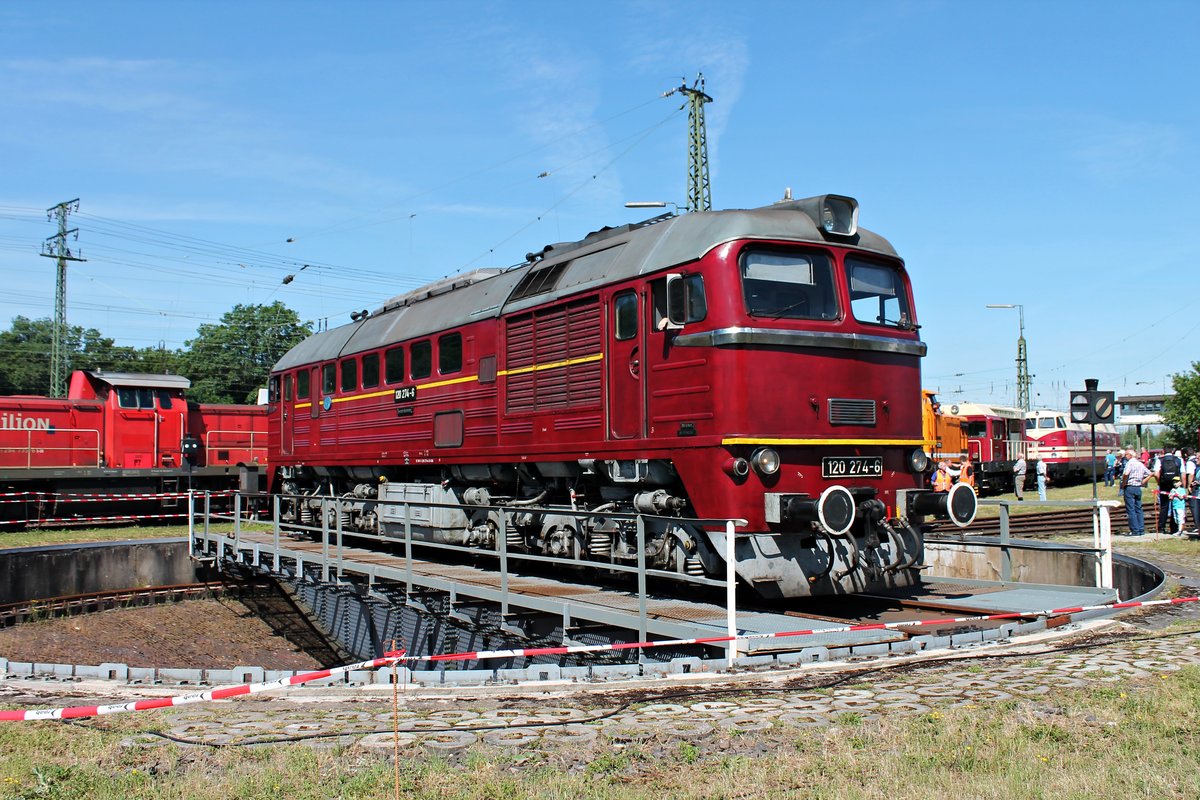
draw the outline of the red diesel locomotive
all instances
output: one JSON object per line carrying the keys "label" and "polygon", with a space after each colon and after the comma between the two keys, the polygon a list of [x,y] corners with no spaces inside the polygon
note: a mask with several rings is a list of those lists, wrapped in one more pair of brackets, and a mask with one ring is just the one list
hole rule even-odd
{"label": "red diesel locomotive", "polygon": [[[265,406],[190,404],[183,395],[191,382],[180,376],[76,370],[71,376],[67,399],[26,396],[0,397],[0,532],[26,523],[101,520],[110,515],[184,516],[186,490],[259,490],[259,467],[265,466],[267,443]],[[154,514],[168,507],[178,514]]]}
{"label": "red diesel locomotive", "polygon": [[937,494],[921,486],[927,461],[922,434],[920,360],[924,353],[904,265],[886,239],[857,227],[858,205],[852,198],[828,195],[754,209],[667,215],[546,247],[512,270],[477,270],[395,298],[373,313],[354,314],[352,324],[312,335],[272,368],[269,461],[289,520],[315,522],[323,499],[335,498],[342,530],[395,537],[409,525],[416,539],[494,549],[502,516],[508,550],[598,563],[637,561],[635,521],[617,513],[645,514],[647,566],[688,575],[723,575],[723,529],[691,520],[745,519],[735,544],[738,578],[766,598],[853,592],[918,583],[924,516],[950,517],[963,526],[973,519],[976,499],[968,486]]}

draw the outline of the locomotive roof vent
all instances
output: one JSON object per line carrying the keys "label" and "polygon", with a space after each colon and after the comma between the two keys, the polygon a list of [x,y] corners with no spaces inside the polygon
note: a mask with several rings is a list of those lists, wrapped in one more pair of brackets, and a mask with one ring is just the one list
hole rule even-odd
{"label": "locomotive roof vent", "polygon": [[503,272],[501,268],[480,268],[471,271],[447,277],[431,283],[409,292],[391,298],[381,308],[372,313],[377,315],[394,308],[405,306],[439,295],[480,282]]}
{"label": "locomotive roof vent", "polygon": [[785,191],[784,199],[776,203],[775,207],[783,206],[797,210],[809,216],[818,229],[827,235],[851,237],[857,235],[858,215],[858,204],[856,199],[846,196],[830,194],[792,201],[790,188]]}

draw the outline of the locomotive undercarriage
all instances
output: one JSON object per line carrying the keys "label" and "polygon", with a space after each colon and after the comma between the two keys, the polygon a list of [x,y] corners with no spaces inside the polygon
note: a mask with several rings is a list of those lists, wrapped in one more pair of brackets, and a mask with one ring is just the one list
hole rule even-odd
{"label": "locomotive undercarriage", "polygon": [[[403,540],[407,529],[413,540],[499,552],[501,538],[508,553],[534,554],[579,563],[637,565],[639,514],[643,527],[645,565],[651,569],[693,576],[724,577],[725,531],[707,529],[687,518],[694,513],[670,462],[640,460],[559,462],[530,464],[454,465],[446,467],[282,468],[282,520],[320,529],[324,512],[326,529]],[[918,520],[888,519],[872,490],[841,489],[856,505],[849,528],[836,534],[821,519],[785,519],[784,530],[740,535],[735,539],[736,568],[740,579],[765,598],[779,598],[872,590],[917,584],[924,547]]]}

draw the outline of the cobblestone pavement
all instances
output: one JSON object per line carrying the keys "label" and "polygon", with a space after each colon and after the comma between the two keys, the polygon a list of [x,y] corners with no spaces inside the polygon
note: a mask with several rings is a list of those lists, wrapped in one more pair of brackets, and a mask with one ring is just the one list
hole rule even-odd
{"label": "cobblestone pavement", "polygon": [[[405,689],[396,715],[388,687],[362,689],[309,687],[280,694],[127,715],[122,730],[138,727],[147,732],[130,733],[124,742],[135,747],[288,744],[321,748],[345,746],[390,756],[399,728],[399,744],[409,757],[420,750],[455,757],[478,748],[532,748],[584,766],[599,750],[631,746],[668,749],[685,740],[702,749],[768,753],[775,736],[836,725],[843,714],[859,722],[883,716],[931,714],[947,708],[1014,701],[1055,710],[1051,694],[1057,689],[1156,677],[1200,662],[1200,635],[1194,624],[1176,634],[1148,633],[1144,626],[1110,622],[1088,631],[1022,646],[1021,652],[998,657],[950,653],[898,665],[895,661],[731,676],[708,675],[611,687],[568,686],[445,690]],[[0,705],[83,702],[28,683],[0,685]],[[106,726],[111,718],[85,723]]]}

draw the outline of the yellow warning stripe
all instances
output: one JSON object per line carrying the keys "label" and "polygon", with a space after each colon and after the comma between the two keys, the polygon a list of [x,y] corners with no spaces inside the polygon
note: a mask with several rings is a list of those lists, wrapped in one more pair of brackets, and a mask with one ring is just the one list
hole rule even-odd
{"label": "yellow warning stripe", "polygon": [[759,445],[782,446],[844,446],[848,445],[861,446],[887,446],[910,445],[918,446],[926,444],[925,440],[919,439],[863,439],[817,438],[802,439],[772,438],[731,437],[722,440],[722,445]]}
{"label": "yellow warning stripe", "polygon": [[604,353],[597,353],[597,354],[554,362],[501,371],[497,374],[503,376],[516,375],[557,368],[598,361],[604,358]]}
{"label": "yellow warning stripe", "polygon": [[[604,354],[598,353],[592,355],[543,364],[539,364],[508,370],[497,371],[497,376],[511,376],[593,362],[603,360]],[[471,375],[451,379],[414,385],[414,389],[423,390],[458,384],[478,381],[478,375]],[[340,397],[334,397],[330,400],[334,404],[389,395],[394,395],[395,390],[404,387],[398,386],[387,390]],[[313,402],[309,401],[295,404],[294,409],[310,408]]]}

